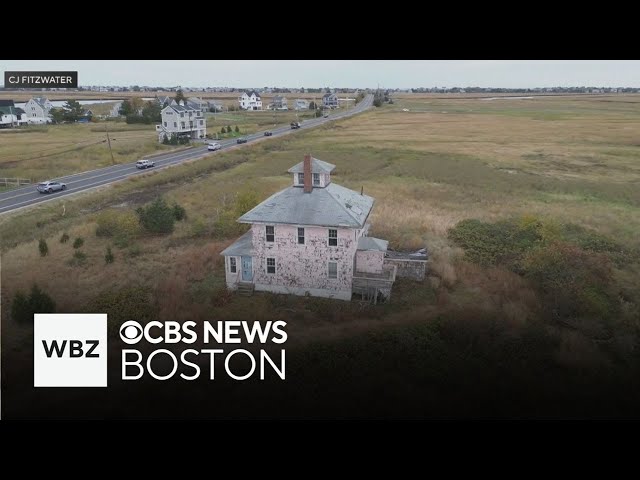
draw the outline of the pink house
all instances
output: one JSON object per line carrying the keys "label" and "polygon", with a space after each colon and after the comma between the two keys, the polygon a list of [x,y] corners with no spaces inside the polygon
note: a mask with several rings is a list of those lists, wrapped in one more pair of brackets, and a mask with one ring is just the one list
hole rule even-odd
{"label": "pink house", "polygon": [[251,224],[251,229],[221,253],[225,258],[226,281],[229,288],[245,293],[264,291],[276,293],[317,296],[348,300],[356,293],[388,299],[397,270],[394,265],[386,265],[384,260],[388,242],[366,236],[370,226],[368,220],[374,204],[373,198],[331,182],[331,173],[336,166],[305,154],[304,160],[287,171],[293,175],[291,186],[273,195],[239,218],[238,222]]}

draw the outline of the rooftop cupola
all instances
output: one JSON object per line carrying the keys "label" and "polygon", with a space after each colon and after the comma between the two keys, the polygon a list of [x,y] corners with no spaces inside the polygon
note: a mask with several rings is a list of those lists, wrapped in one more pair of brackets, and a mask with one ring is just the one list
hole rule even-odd
{"label": "rooftop cupola", "polygon": [[287,173],[293,173],[293,186],[296,187],[304,188],[305,193],[312,193],[314,188],[326,188],[331,182],[331,172],[335,169],[335,165],[314,158],[309,154],[305,154],[303,161],[290,168]]}

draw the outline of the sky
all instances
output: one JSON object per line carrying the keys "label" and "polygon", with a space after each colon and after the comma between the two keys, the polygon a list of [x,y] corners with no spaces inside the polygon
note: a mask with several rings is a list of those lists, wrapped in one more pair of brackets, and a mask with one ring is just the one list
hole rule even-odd
{"label": "sky", "polygon": [[40,60],[0,60],[0,71],[79,71],[79,85],[107,85],[129,86],[133,85],[199,87],[217,86],[250,87],[294,87],[317,88],[321,87],[396,88],[425,87],[469,87],[525,88],[565,86],[640,87],[640,60],[380,60]]}

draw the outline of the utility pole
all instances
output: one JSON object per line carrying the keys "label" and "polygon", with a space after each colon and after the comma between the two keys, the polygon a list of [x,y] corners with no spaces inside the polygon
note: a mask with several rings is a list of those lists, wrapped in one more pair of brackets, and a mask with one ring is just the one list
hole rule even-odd
{"label": "utility pole", "polygon": [[105,128],[107,139],[112,161],[112,164],[115,165],[115,162],[111,146],[109,134],[108,129],[108,124],[109,123],[105,122]]}

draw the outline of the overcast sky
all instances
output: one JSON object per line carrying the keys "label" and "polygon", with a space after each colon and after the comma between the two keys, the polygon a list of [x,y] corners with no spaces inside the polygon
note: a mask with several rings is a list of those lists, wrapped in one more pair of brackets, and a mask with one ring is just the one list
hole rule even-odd
{"label": "overcast sky", "polygon": [[386,88],[475,86],[484,87],[538,87],[571,86],[640,87],[640,61],[634,60],[573,61],[547,60],[337,60],[112,60],[46,60],[38,61],[0,60],[0,70],[64,70],[79,71],[79,85],[132,85],[197,87],[202,86],[268,87],[375,87],[379,85]]}

